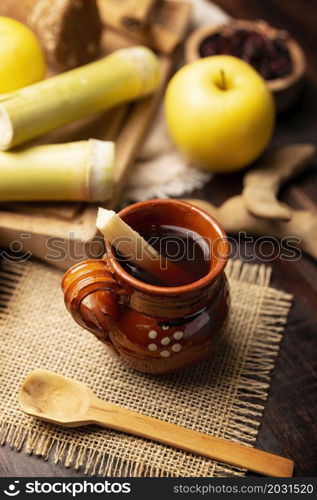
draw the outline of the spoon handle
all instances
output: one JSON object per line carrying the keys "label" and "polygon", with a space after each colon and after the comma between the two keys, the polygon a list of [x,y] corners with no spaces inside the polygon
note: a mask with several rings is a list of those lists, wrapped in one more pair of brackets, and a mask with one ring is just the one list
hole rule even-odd
{"label": "spoon handle", "polygon": [[197,454],[235,466],[247,469],[262,475],[277,477],[291,477],[294,465],[293,461],[267,452],[252,448],[220,438],[211,436],[131,411],[122,407],[93,398],[91,402],[87,417],[94,422],[102,426],[146,438]]}

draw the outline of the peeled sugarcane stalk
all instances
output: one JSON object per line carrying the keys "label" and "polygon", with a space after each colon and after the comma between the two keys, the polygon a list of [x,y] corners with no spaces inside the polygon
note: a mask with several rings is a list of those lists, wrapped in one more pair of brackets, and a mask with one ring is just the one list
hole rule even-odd
{"label": "peeled sugarcane stalk", "polygon": [[96,223],[97,227],[109,243],[116,248],[116,250],[130,262],[140,268],[145,270],[160,280],[163,285],[174,286],[176,281],[186,284],[191,281],[191,276],[186,270],[158,253],[138,232],[133,229],[126,223],[113,211],[99,208]]}
{"label": "peeled sugarcane stalk", "polygon": [[6,150],[68,123],[84,117],[107,109],[119,104],[137,99],[147,95],[154,91],[159,83],[160,74],[158,60],[152,51],[145,47],[133,47],[120,50],[102,59],[84,66],[69,71],[11,93],[0,96],[0,150]]}
{"label": "peeled sugarcane stalk", "polygon": [[114,150],[114,143],[93,139],[89,140],[63,144],[56,144],[32,147],[11,152],[0,152],[0,201],[28,201],[51,200],[58,201],[62,200],[73,201],[105,201],[111,197],[113,184]]}
{"label": "peeled sugarcane stalk", "polygon": [[95,0],[0,0],[0,15],[12,17],[28,25],[37,36],[43,48],[50,63],[62,69],[69,69],[91,61],[98,55],[102,30],[102,24]]}

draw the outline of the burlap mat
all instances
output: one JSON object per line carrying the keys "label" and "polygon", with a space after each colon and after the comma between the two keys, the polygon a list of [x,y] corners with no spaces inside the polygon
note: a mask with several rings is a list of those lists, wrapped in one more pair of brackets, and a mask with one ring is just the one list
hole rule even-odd
{"label": "burlap mat", "polygon": [[51,369],[84,382],[100,397],[139,412],[203,432],[250,445],[255,441],[265,400],[269,389],[270,373],[275,361],[292,296],[269,287],[270,269],[264,266],[249,265],[236,261],[229,263],[227,270],[232,296],[232,314],[227,338],[214,357],[189,370],[171,376],[155,377],[133,372],[107,353],[106,348],[89,333],[76,325],[65,310],[60,285],[61,273],[35,261],[23,264],[5,262],[1,269],[0,329],[1,361],[0,390],[1,440],[19,449],[24,446],[28,453],[33,452],[47,458],[51,454],[54,460],[92,474],[119,476],[211,476],[244,475],[245,471],[214,462],[208,459],[139,438],[92,426],[73,430],[62,429],[36,420],[23,414],[17,405],[17,392],[21,382],[28,372],[37,368]]}

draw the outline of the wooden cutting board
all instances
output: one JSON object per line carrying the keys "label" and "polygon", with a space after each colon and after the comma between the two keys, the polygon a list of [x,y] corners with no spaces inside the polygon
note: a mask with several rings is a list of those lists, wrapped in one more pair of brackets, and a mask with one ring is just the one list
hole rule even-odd
{"label": "wooden cutting board", "polygon": [[[97,205],[84,203],[39,203],[8,203],[0,205],[0,246],[12,248],[7,252],[17,258],[17,250],[21,250],[23,254],[37,257],[59,268],[66,269],[77,262],[87,258],[99,258],[103,251],[102,238],[98,236],[95,225]],[[39,144],[80,140],[92,137],[104,140],[114,140],[116,144],[115,187],[113,199],[106,205],[110,208],[115,208],[120,203],[120,195],[129,175],[136,156],[161,100],[178,52],[174,50],[171,54],[158,54],[161,68],[161,82],[155,94],[132,104],[121,106],[97,116],[89,117],[56,130],[31,143]],[[182,41],[186,33],[190,16],[190,4],[186,2],[163,1],[165,12],[162,22],[167,23],[162,27]],[[132,39],[106,26],[102,41],[103,56],[120,48],[136,44]]]}

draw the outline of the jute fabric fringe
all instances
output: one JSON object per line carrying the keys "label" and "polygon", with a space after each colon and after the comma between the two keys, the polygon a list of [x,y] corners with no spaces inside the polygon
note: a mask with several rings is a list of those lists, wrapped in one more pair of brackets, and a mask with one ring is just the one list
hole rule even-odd
{"label": "jute fabric fringe", "polygon": [[264,405],[268,394],[271,371],[274,365],[292,297],[269,286],[270,268],[260,265],[243,264],[239,261],[228,262],[227,273],[231,287],[232,311],[227,337],[213,357],[182,373],[160,377],[149,376],[131,371],[107,352],[106,348],[89,333],[76,325],[66,311],[60,286],[61,272],[33,261],[21,264],[4,262],[0,271],[0,388],[0,442],[37,454],[90,474],[117,476],[197,476],[243,476],[245,471],[144,439],[93,426],[79,429],[65,429],[38,421],[21,413],[17,401],[18,388],[28,372],[37,368],[49,369],[84,382],[101,398],[151,416],[206,433],[252,446],[256,438]]}

